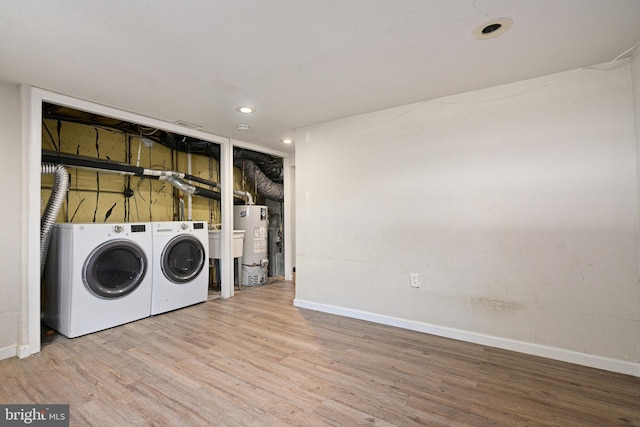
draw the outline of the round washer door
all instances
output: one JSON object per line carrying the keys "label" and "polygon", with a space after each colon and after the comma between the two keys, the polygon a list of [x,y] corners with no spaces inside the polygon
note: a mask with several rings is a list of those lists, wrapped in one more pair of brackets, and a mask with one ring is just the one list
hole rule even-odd
{"label": "round washer door", "polygon": [[190,235],[179,235],[168,242],[164,248],[161,257],[161,268],[166,278],[175,283],[182,284],[190,281],[201,272],[205,264],[205,251],[201,241]]}
{"label": "round washer door", "polygon": [[148,262],[145,254],[141,247],[131,241],[121,240],[113,240],[98,246],[89,256],[85,262],[83,269],[83,280],[86,288],[96,296],[107,299],[121,298],[135,291],[140,285],[146,274]]}

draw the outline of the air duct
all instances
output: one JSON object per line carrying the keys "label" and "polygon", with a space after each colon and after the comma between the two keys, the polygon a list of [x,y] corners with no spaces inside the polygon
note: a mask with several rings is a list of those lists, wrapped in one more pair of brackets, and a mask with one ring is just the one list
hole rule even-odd
{"label": "air duct", "polygon": [[283,184],[279,184],[274,182],[267,176],[261,170],[253,160],[239,160],[238,165],[244,164],[244,171],[247,177],[250,182],[256,182],[257,189],[260,194],[269,199],[277,201],[284,201],[284,188]]}
{"label": "air duct", "polygon": [[159,179],[166,181],[172,184],[176,188],[181,191],[189,195],[195,194],[196,188],[195,186],[186,183],[180,179],[173,176],[160,176]]}
{"label": "air duct", "polygon": [[52,229],[57,217],[67,192],[69,184],[69,177],[68,173],[64,167],[60,165],[50,164],[42,164],[42,174],[55,174],[53,188],[41,220],[41,231],[40,238],[41,242],[40,253],[40,275],[43,276],[46,262],[47,255]]}
{"label": "air duct", "polygon": [[277,158],[267,154],[239,148],[235,147],[234,150],[234,163],[237,163],[242,160],[249,160],[255,162],[259,168],[270,180],[277,181],[281,181],[283,178],[283,166],[281,158]]}

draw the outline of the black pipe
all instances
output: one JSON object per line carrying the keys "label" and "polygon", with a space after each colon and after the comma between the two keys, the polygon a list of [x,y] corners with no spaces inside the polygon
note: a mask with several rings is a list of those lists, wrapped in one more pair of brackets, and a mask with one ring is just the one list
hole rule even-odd
{"label": "black pipe", "polygon": [[211,187],[218,187],[218,185],[216,182],[195,176],[187,174],[185,174],[184,177],[185,180],[188,180],[196,182],[207,185]]}
{"label": "black pipe", "polygon": [[42,152],[42,163],[53,163],[68,166],[82,167],[94,169],[100,169],[118,172],[123,172],[135,175],[136,176],[144,176],[144,168],[132,166],[128,164],[109,160],[97,159],[89,157],[70,154],[44,150]]}
{"label": "black pipe", "polygon": [[[108,160],[98,159],[70,154],[43,150],[42,153],[42,162],[60,164],[73,167],[82,167],[94,169],[100,169],[109,171],[130,173],[136,176],[152,179],[159,179],[159,176],[150,176],[144,174],[144,168],[132,166],[127,164]],[[196,185],[194,194],[203,197],[217,200],[221,200],[221,193],[197,186]],[[217,187],[217,183],[196,176],[185,174],[185,179],[201,183],[213,187]],[[243,199],[234,195],[234,200],[244,202]]]}
{"label": "black pipe", "polygon": [[199,187],[195,187],[195,190],[194,195],[200,196],[211,199],[221,200],[221,193]]}
{"label": "black pipe", "polygon": [[[132,174],[136,176],[145,176],[144,173],[145,168],[132,166],[128,164],[107,160],[93,158],[89,157],[44,150],[42,152],[42,163],[49,163],[62,164],[67,166],[84,167],[88,168],[109,170],[119,172],[124,172]],[[218,183],[188,174],[184,174],[184,179],[201,183],[213,187],[217,187]]]}
{"label": "black pipe", "polygon": [[158,142],[167,147],[182,152],[196,154],[203,154],[214,158],[219,161],[220,159],[220,145],[212,142],[199,140],[191,137],[176,134],[168,132],[161,131],[158,136]]}

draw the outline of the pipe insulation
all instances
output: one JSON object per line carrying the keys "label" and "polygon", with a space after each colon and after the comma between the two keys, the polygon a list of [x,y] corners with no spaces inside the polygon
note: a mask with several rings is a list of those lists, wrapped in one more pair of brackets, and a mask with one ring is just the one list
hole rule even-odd
{"label": "pipe insulation", "polygon": [[42,174],[54,174],[54,183],[53,188],[42,217],[41,222],[41,232],[40,237],[41,241],[40,254],[40,276],[43,277],[46,262],[47,254],[51,236],[52,229],[57,217],[67,192],[69,185],[69,175],[64,166],[52,164],[42,164]]}
{"label": "pipe insulation", "polygon": [[96,169],[100,170],[128,175],[143,176],[144,168],[129,165],[129,164],[107,160],[97,159],[89,157],[44,150],[42,152],[42,163],[50,163],[61,164],[66,166],[96,170]]}
{"label": "pipe insulation", "polygon": [[195,188],[194,195],[203,197],[211,199],[221,200],[221,193],[217,192],[200,187],[193,187]]}
{"label": "pipe insulation", "polygon": [[268,199],[279,201],[284,201],[284,188],[283,184],[279,184],[274,182],[258,167],[254,161],[245,159],[238,161],[238,165],[243,163],[246,176],[250,182],[256,182],[258,192]]}
{"label": "pipe insulation", "polygon": [[186,179],[205,184],[211,187],[219,187],[218,183],[179,172],[149,169],[134,166],[124,163],[69,154],[43,150],[42,155],[42,162],[62,164],[71,167],[95,170],[126,175],[131,175],[153,179],[161,179],[169,182],[181,191],[212,199],[221,200],[220,193],[199,187],[193,186],[181,180]]}

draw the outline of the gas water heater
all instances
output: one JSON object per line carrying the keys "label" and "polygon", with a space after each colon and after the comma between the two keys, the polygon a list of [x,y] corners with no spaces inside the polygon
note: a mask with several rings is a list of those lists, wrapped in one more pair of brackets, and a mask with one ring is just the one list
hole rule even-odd
{"label": "gas water heater", "polygon": [[238,205],[234,207],[234,230],[244,230],[244,241],[240,282],[242,286],[250,286],[262,284],[266,283],[268,264],[268,210],[266,206],[254,205]]}

